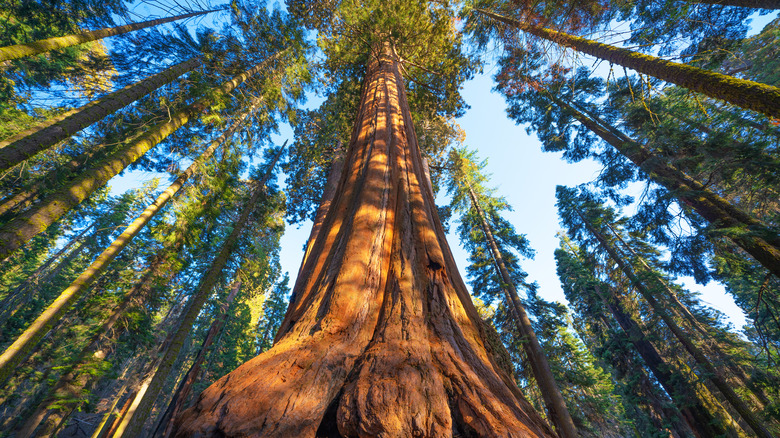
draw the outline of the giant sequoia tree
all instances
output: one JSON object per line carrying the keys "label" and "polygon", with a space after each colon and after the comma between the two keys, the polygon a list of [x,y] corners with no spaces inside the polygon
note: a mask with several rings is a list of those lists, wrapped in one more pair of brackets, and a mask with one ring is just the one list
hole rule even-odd
{"label": "giant sequoia tree", "polygon": [[426,181],[396,56],[390,43],[375,45],[370,55],[359,111],[339,188],[319,233],[313,237],[313,250],[299,274],[292,301],[273,348],[238,368],[204,391],[195,406],[180,417],[178,436],[217,436],[249,434],[268,436],[356,436],[362,433],[395,436],[448,436],[455,433],[483,436],[552,436],[552,432],[517,390],[506,370],[499,367],[479,316],[458,273],[434,207],[433,194]]}

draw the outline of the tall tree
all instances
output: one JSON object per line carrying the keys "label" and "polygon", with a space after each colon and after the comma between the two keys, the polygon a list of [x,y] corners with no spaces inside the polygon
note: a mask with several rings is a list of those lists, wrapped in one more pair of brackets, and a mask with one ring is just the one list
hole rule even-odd
{"label": "tall tree", "polygon": [[[366,76],[353,137],[345,159],[345,174],[311,253],[299,275],[288,312],[272,348],[215,383],[201,395],[196,406],[179,417],[178,435],[262,434],[268,436],[357,434],[366,430],[395,436],[464,433],[492,436],[515,434],[550,436],[552,432],[525,401],[505,371],[499,368],[485,339],[485,329],[459,277],[434,206],[433,195],[424,180],[422,160],[416,143],[397,56],[388,34],[373,42],[367,58]],[[406,4],[403,12],[426,11]],[[429,20],[426,12],[418,17]]]}
{"label": "tall tree", "polygon": [[75,45],[97,40],[104,38],[150,27],[174,21],[214,12],[214,10],[208,10],[189,13],[171,17],[140,22],[112,28],[103,29],[72,35],[61,36],[33,42],[0,48],[0,62],[6,61],[42,53],[52,50],[64,48]]}
{"label": "tall tree", "polygon": [[[480,172],[483,166],[474,161],[474,152],[470,153],[464,149],[451,150],[449,161],[450,169],[449,190],[453,195],[453,205],[463,211],[464,215],[472,215],[481,228],[484,246],[487,247],[504,291],[507,306],[511,308],[525,350],[550,418],[558,433],[563,437],[577,437],[577,430],[553,375],[547,358],[532,327],[530,318],[522,304],[513,278],[508,269],[494,234],[492,223],[501,222],[496,209],[502,205],[502,200],[490,197],[489,191],[483,185],[485,178]],[[516,242],[525,240],[510,231],[510,239]]]}

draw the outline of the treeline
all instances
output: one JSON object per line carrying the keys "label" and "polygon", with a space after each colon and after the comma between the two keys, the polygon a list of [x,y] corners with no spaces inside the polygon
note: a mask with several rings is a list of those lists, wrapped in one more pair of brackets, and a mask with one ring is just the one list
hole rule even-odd
{"label": "treeline", "polygon": [[[780,433],[780,261],[778,159],[780,103],[777,18],[756,36],[745,38],[749,15],[780,8],[772,0],[729,2],[476,1],[456,6],[402,0],[353,4],[294,0],[285,12],[247,1],[189,10],[174,2],[163,16],[133,20],[132,3],[36,0],[6,2],[0,22],[0,325],[0,429],[5,436],[174,436],[177,417],[213,382],[272,346],[289,304],[299,305],[279,264],[280,238],[287,223],[314,219],[313,239],[318,235],[344,169],[347,146],[361,128],[353,126],[370,51],[390,39],[406,85],[407,101],[433,193],[446,189],[451,203],[439,208],[439,217],[456,219],[460,242],[469,252],[468,278],[501,368],[509,371],[535,409],[546,417],[560,436],[772,437]],[[478,153],[462,146],[467,140],[455,120],[467,109],[458,87],[478,70],[488,53],[499,53],[496,89],[506,97],[509,117],[536,132],[544,148],[571,162],[592,159],[604,166],[596,181],[580,187],[559,187],[556,195],[563,230],[555,257],[569,307],[545,300],[521,261],[534,255],[530,243],[501,215],[513,208],[492,188]],[[723,284],[749,319],[740,335],[706,301],[675,283],[679,275]],[[126,172],[155,172],[163,176],[118,195],[107,184]],[[573,53],[610,63],[606,79],[580,65]],[[268,139],[281,122],[294,126],[295,140],[280,146]],[[316,90],[325,97],[318,109],[303,109],[304,93]],[[646,185],[640,200],[624,194],[635,181]],[[630,22],[629,36],[611,31],[615,19]],[[224,25],[220,30],[196,25],[207,16]],[[315,249],[313,240],[306,246],[302,268]],[[288,177],[282,189],[277,180],[282,171]]]}

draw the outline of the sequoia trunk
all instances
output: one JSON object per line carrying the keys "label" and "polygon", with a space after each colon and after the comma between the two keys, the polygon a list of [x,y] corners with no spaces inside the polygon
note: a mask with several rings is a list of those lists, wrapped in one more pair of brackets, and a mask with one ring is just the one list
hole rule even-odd
{"label": "sequoia trunk", "polygon": [[493,347],[487,340],[485,330],[454,263],[434,203],[433,194],[424,181],[423,166],[397,61],[387,43],[372,50],[355,126],[336,194],[294,287],[294,295],[273,347],[205,389],[195,406],[177,418],[177,436],[351,437],[364,436],[415,436],[440,437],[461,436],[554,436],[552,431],[519,392],[508,372],[496,364]]}

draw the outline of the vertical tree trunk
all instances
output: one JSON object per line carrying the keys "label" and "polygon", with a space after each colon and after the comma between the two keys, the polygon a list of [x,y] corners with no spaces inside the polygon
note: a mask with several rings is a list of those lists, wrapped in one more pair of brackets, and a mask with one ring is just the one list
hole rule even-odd
{"label": "vertical tree trunk", "polygon": [[550,418],[559,435],[563,438],[574,438],[578,436],[576,428],[555,380],[545,354],[537,338],[527,314],[520,301],[516,288],[502,257],[484,213],[479,202],[468,181],[465,181],[472,204],[480,219],[481,227],[486,238],[497,272],[503,283],[503,289],[514,315],[522,340],[522,345],[530,362],[534,377],[537,381],[539,388]]}
{"label": "vertical tree trunk", "polygon": [[741,386],[747,387],[754,396],[755,401],[762,410],[770,401],[762,388],[754,384],[743,368],[733,360],[731,356],[723,350],[709,332],[690,311],[687,306],[680,301],[675,291],[654,271],[650,267],[640,255],[636,253],[632,247],[626,243],[617,231],[610,224],[606,224],[612,233],[621,244],[625,248],[638,260],[645,270],[666,292],[672,304],[669,308],[672,312],[680,315],[687,321],[690,326],[700,334],[704,345],[709,354],[717,358],[727,366]]}
{"label": "vertical tree trunk", "polygon": [[211,294],[214,287],[221,277],[222,271],[235,247],[242,232],[263,191],[266,182],[273,172],[275,165],[285,148],[286,144],[279,149],[262,180],[258,181],[249,199],[245,205],[229,236],[225,240],[221,247],[220,251],[204,275],[191,299],[179,325],[173,335],[169,344],[162,355],[159,366],[153,374],[134,412],[123,419],[118,436],[130,438],[141,436],[144,424],[165,381],[173,367],[175,362],[198,315]]}
{"label": "vertical tree trunk", "polygon": [[[0,260],[4,259],[28,240],[44,230],[61,216],[84,200],[96,190],[104,185],[127,166],[141,157],[149,150],[188,122],[199,113],[207,109],[212,98],[205,97],[173,114],[169,120],[154,127],[132,142],[125,148],[116,152],[87,171],[67,185],[48,196],[36,206],[0,228]],[[279,51],[251,69],[224,83],[214,90],[217,96],[228,94],[254,74],[262,70],[268,62],[278,57]],[[0,368],[3,362],[0,358]]]}
{"label": "vertical tree trunk", "polygon": [[119,109],[128,105],[153,91],[201,65],[203,59],[193,58],[168,68],[164,71],[117,91],[77,109],[52,119],[43,122],[6,140],[0,142],[0,171],[6,170],[63,140],[70,138],[77,132],[93,124]]}
{"label": "vertical tree trunk", "polygon": [[210,327],[202,344],[199,352],[193,363],[177,389],[163,416],[161,417],[156,430],[153,436],[164,438],[170,437],[174,431],[174,424],[173,420],[182,410],[196,380],[200,374],[202,362],[204,361],[207,352],[219,332],[221,331],[228,319],[228,311],[241,287],[241,279],[236,279],[227,298],[222,305],[220,314],[216,316]]}
{"label": "vertical tree trunk", "polygon": [[735,437],[740,436],[732,427],[719,421],[704,404],[696,389],[684,378],[675,375],[670,367],[647,338],[644,332],[632,316],[625,311],[622,298],[618,296],[609,288],[610,296],[606,295],[597,284],[593,286],[595,290],[612,314],[627,337],[647,366],[664,389],[672,398],[689,426],[694,432],[698,438],[721,436]]}
{"label": "vertical tree trunk", "polygon": [[780,118],[780,88],[744,79],[734,77],[688,65],[664,60],[660,58],[605,44],[562,32],[525,24],[513,19],[483,9],[472,8],[477,12],[533,35],[599,58],[663,80],[713,98],[720,99],[743,108],[763,113],[771,117]]}
{"label": "vertical tree trunk", "polygon": [[217,10],[209,10],[196,12],[165,18],[129,24],[112,28],[108,28],[76,34],[50,38],[25,44],[21,44],[3,47],[0,48],[0,62],[11,60],[33,55],[101,39],[167,23],[213,12]]}
{"label": "vertical tree trunk", "polygon": [[249,114],[248,111],[217,139],[164,191],[157,197],[155,201],[116,238],[69,287],[65,289],[55,301],[34,321],[0,357],[0,382],[4,381],[12,373],[14,368],[24,356],[27,351],[32,348],[60,317],[76,302],[103,270],[167,203],[181,188],[202,162],[210,157],[221,143],[229,138]]}
{"label": "vertical tree trunk", "polygon": [[773,436],[766,427],[740,398],[703,353],[689,338],[669,314],[658,302],[652,293],[639,279],[627,263],[606,240],[604,236],[587,221],[579,211],[577,212],[585,226],[626,276],[650,305],[655,313],[663,320],[665,324],[706,374],[706,378],[718,389],[726,400],[750,427],[756,435],[762,438],[772,438]]}
{"label": "vertical tree trunk", "polygon": [[423,179],[422,162],[397,61],[389,45],[375,46],[370,54],[359,109],[338,190],[294,288],[295,302],[291,304],[273,347],[216,382],[202,393],[196,405],[177,418],[177,436],[351,437],[362,436],[479,436],[483,437],[530,436],[550,437],[555,435],[518,391],[509,374],[498,366],[484,328],[450,253],[431,193]]}
{"label": "vertical tree trunk", "polygon": [[673,166],[653,154],[642,145],[623,135],[618,135],[607,128],[607,124],[596,118],[592,118],[547,92],[547,97],[573,115],[577,120],[612,146],[649,175],[650,179],[664,187],[677,197],[680,201],[689,206],[706,220],[718,228],[740,228],[748,232],[739,231],[727,236],[780,279],[780,238],[775,230],[744,212]]}

